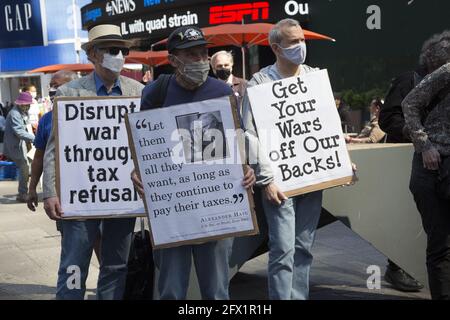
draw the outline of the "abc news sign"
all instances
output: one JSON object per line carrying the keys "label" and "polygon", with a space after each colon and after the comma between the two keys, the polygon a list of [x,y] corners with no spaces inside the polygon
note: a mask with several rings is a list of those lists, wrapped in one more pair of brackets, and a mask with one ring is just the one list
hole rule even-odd
{"label": "abc news sign", "polygon": [[252,1],[235,0],[225,1],[193,0],[112,0],[96,2],[81,8],[83,28],[88,30],[91,26],[103,23],[112,23],[120,26],[124,37],[131,38],[146,38],[150,37],[155,39],[167,37],[175,28],[187,25],[195,25],[201,27],[205,27],[229,23],[274,23],[284,18],[290,17],[303,23],[309,21],[309,3],[305,1],[292,0]]}
{"label": "abc news sign", "polygon": [[47,33],[45,21],[45,14],[41,14],[46,11],[43,4],[40,0],[0,0],[0,48],[6,48],[23,47],[47,45]]}

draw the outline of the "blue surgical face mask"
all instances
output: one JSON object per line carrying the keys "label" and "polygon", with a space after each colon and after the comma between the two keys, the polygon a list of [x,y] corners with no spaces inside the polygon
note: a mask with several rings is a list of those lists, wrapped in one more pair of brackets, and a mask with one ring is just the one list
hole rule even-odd
{"label": "blue surgical face mask", "polygon": [[282,50],[282,54],[285,58],[291,62],[296,65],[300,65],[304,63],[306,59],[307,50],[305,41],[287,48],[284,48],[277,44]]}

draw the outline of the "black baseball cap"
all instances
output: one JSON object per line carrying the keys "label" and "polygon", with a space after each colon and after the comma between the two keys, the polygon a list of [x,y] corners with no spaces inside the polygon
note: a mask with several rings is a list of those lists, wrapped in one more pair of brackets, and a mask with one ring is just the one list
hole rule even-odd
{"label": "black baseball cap", "polygon": [[167,47],[169,54],[175,49],[184,49],[192,47],[201,45],[205,45],[209,43],[205,38],[203,33],[201,29],[197,27],[193,26],[185,26],[178,28],[172,32],[168,38]]}

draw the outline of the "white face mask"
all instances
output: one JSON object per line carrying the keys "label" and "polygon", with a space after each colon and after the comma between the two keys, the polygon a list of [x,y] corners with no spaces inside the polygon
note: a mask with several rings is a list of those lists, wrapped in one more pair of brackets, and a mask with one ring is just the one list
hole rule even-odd
{"label": "white face mask", "polygon": [[121,50],[116,56],[112,55],[108,53],[104,53],[103,57],[103,61],[101,65],[105,68],[115,73],[120,73],[123,67],[125,62],[125,58],[123,56]]}
{"label": "white face mask", "polygon": [[282,50],[284,58],[285,58],[291,62],[296,65],[300,65],[304,63],[306,59],[306,55],[307,51],[306,44],[305,42],[302,42],[298,44],[287,48],[284,48],[277,44]]}
{"label": "white face mask", "polygon": [[31,95],[34,100],[37,96],[37,92],[30,92]]}

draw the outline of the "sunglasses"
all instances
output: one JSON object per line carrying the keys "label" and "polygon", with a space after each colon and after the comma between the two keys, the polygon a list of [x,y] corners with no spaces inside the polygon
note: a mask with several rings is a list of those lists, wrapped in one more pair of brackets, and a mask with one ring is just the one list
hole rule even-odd
{"label": "sunglasses", "polygon": [[129,53],[129,48],[121,47],[111,47],[107,48],[97,48],[100,50],[107,52],[112,55],[117,55],[121,51],[123,56],[127,56]]}

